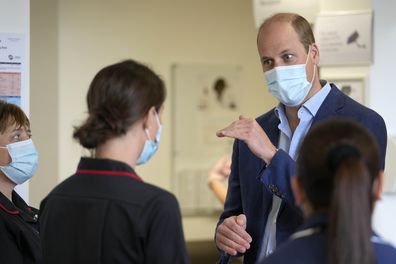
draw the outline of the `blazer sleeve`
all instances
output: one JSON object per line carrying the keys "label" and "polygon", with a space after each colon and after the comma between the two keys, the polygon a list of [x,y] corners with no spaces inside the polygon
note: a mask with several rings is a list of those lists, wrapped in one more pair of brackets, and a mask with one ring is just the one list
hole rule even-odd
{"label": "blazer sleeve", "polygon": [[240,164],[239,163],[239,147],[240,141],[238,140],[234,140],[233,150],[231,168],[231,173],[228,179],[228,186],[226,199],[223,212],[220,217],[220,221],[219,221],[218,225],[222,223],[224,219],[233,216],[238,215],[243,213],[242,201],[241,194],[239,168]]}
{"label": "blazer sleeve", "polygon": [[294,206],[294,196],[291,187],[290,181],[291,177],[295,176],[296,172],[296,164],[294,160],[283,150],[279,149],[272,159],[270,164],[263,168],[260,178],[262,182],[272,194],[276,195],[284,200],[288,203]]}
{"label": "blazer sleeve", "polygon": [[370,130],[377,141],[380,155],[380,164],[382,169],[386,168],[385,167],[385,160],[387,144],[387,131],[385,123],[383,119],[380,115],[373,111],[371,111],[370,114],[365,115],[365,117],[362,121],[363,125]]}

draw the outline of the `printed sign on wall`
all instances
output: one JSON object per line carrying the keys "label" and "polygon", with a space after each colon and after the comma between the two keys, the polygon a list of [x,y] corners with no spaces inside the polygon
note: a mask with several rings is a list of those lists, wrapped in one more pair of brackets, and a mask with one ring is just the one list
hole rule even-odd
{"label": "printed sign on wall", "polygon": [[25,62],[25,52],[24,39],[22,35],[18,34],[4,33],[0,33],[0,99],[4,100],[8,102],[16,104],[21,106],[21,95],[24,79],[26,74],[23,69]]}
{"label": "printed sign on wall", "polygon": [[321,53],[320,58],[320,65],[369,65],[372,61],[372,11],[362,11],[360,12],[340,12],[328,14],[320,14],[317,18],[314,28],[316,40]]}

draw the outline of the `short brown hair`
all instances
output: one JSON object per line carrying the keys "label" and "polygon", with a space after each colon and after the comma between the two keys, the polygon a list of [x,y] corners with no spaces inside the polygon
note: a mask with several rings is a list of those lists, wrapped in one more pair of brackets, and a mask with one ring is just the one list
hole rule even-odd
{"label": "short brown hair", "polygon": [[258,31],[257,38],[257,42],[258,42],[261,30],[265,27],[275,22],[285,22],[290,23],[297,34],[298,34],[300,42],[304,45],[305,50],[308,52],[310,44],[315,43],[314,35],[311,26],[307,20],[303,17],[297,14],[293,13],[278,13],[266,19],[261,25]]}
{"label": "short brown hair", "polygon": [[8,127],[12,125],[16,124],[21,127],[25,127],[30,128],[30,124],[29,120],[26,115],[21,108],[14,104],[6,102],[2,100],[0,100],[0,133],[4,133],[7,128]]}

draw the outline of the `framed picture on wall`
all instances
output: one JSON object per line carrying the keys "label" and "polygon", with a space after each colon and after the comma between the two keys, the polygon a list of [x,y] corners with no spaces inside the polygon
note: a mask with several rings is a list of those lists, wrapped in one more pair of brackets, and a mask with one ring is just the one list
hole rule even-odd
{"label": "framed picture on wall", "polygon": [[365,80],[357,78],[355,79],[330,79],[329,82],[333,83],[345,94],[349,96],[356,101],[362,104],[365,104],[365,99],[364,101],[365,95],[365,91],[364,93],[365,88],[364,81]]}
{"label": "framed picture on wall", "polygon": [[326,13],[319,14],[316,18],[314,29],[315,33],[316,41],[321,51],[321,65],[370,65],[372,62],[372,49],[373,43],[372,39],[373,27],[373,13],[370,9],[366,11],[349,11]]}
{"label": "framed picture on wall", "polygon": [[220,138],[216,137],[216,131],[225,127],[238,118],[241,104],[240,99],[242,95],[242,67],[238,65],[218,64],[180,63],[172,65],[172,125],[173,129],[172,162],[173,188],[179,200],[183,215],[198,215],[210,214],[221,209],[221,205],[207,186],[207,177],[209,170],[218,159],[224,155],[231,155],[233,140],[229,138]]}

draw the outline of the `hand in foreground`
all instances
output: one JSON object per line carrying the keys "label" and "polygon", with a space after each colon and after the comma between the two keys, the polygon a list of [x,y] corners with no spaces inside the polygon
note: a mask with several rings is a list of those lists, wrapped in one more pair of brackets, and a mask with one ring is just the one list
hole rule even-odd
{"label": "hand in foreground", "polygon": [[238,253],[244,253],[250,248],[250,244],[252,240],[251,236],[246,232],[246,216],[243,214],[236,216],[232,216],[227,218],[217,227],[215,241],[218,248],[227,253],[234,256]]}
{"label": "hand in foreground", "polygon": [[245,142],[253,153],[267,164],[270,163],[277,150],[275,146],[272,144],[267,135],[262,128],[255,119],[249,118],[244,116],[240,116],[239,119],[230,124],[229,126],[218,131],[217,131],[216,135],[219,137],[229,137],[241,140]]}

